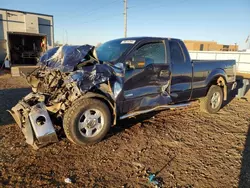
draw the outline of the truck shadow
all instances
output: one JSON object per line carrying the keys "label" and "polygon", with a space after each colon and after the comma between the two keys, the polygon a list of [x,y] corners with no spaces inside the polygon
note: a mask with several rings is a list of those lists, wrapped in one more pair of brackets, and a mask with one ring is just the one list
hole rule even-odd
{"label": "truck shadow", "polygon": [[147,120],[155,116],[162,111],[154,111],[156,112],[151,112],[144,114],[139,115],[135,117],[129,119],[129,118],[122,120],[118,120],[116,125],[110,129],[108,135],[104,138],[107,139],[121,132],[122,132],[127,129],[131,129],[130,128],[138,123],[143,123],[143,121]]}
{"label": "truck shadow", "polygon": [[244,146],[244,150],[242,154],[241,165],[239,180],[238,188],[249,188],[250,186],[250,124],[248,130],[246,137],[245,145]]}
{"label": "truck shadow", "polygon": [[7,110],[9,110],[20,100],[32,90],[29,88],[14,88],[12,89],[4,89],[0,90],[0,126],[10,124],[15,122]]}
{"label": "truck shadow", "polygon": [[[228,94],[228,96],[227,100],[223,102],[222,107],[222,108],[229,104],[234,98],[237,98],[237,95],[240,95],[239,90],[240,88],[241,90],[244,86],[243,81],[244,78],[240,76],[237,76],[237,85],[236,89],[235,89]],[[249,91],[250,87],[250,83],[249,85],[247,85],[243,95],[241,98],[241,99],[243,99],[248,100],[243,96]],[[239,98],[240,100],[240,97],[238,97]]]}

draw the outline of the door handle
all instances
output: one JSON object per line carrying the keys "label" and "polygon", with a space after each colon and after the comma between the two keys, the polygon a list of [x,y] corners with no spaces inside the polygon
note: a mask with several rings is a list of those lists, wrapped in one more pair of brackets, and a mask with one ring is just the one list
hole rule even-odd
{"label": "door handle", "polygon": [[160,73],[160,75],[158,76],[163,77],[169,77],[170,75],[170,71],[168,70],[161,70]]}

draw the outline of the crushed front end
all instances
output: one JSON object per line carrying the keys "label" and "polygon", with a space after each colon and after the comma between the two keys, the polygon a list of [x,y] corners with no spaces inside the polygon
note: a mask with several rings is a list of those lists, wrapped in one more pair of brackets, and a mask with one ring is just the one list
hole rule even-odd
{"label": "crushed front end", "polygon": [[26,96],[15,106],[9,111],[20,128],[21,128],[27,143],[37,149],[41,147],[59,141],[53,123],[56,121],[63,118],[64,114],[74,101],[89,92],[98,93],[110,99],[110,101],[114,101],[121,87],[122,82],[123,70],[122,65],[112,66],[111,64],[100,62],[92,56],[92,51],[93,47],[87,45],[79,47],[71,46],[65,46],[48,51],[40,60],[40,67],[29,75],[25,77],[32,88],[32,92]]}
{"label": "crushed front end", "polygon": [[15,106],[9,111],[21,129],[25,136],[27,143],[31,145],[35,148],[41,147],[50,143],[57,142],[58,140],[53,124],[53,119],[51,119],[51,115],[57,119],[62,117],[65,111],[70,105],[73,101],[82,95],[82,93],[78,87],[75,81],[69,79],[71,75],[66,73],[63,73],[57,70],[53,70],[42,68],[38,72],[27,77],[28,82],[32,85],[32,92],[26,96]]}

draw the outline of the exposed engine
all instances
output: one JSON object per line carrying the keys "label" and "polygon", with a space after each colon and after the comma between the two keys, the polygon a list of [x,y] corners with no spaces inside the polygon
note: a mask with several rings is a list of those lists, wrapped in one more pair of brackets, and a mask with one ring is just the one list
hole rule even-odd
{"label": "exposed engine", "polygon": [[122,79],[123,75],[123,69],[122,64],[112,65],[107,62],[99,62],[97,58],[93,56],[93,51],[94,47],[87,45],[83,46],[65,46],[52,49],[42,56],[39,65],[41,66],[25,78],[32,87],[32,92],[25,97],[15,106],[9,111],[23,132],[26,138],[26,142],[33,146],[34,148],[38,148],[42,145],[49,143],[58,141],[51,117],[62,118],[65,112],[71,105],[74,101],[88,92],[91,92],[101,94],[113,101],[121,90]]}

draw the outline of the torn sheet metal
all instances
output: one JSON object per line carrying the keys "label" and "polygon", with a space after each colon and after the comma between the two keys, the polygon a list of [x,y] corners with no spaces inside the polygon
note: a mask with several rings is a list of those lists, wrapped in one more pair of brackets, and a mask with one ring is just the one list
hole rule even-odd
{"label": "torn sheet metal", "polygon": [[85,61],[87,59],[84,59],[86,56],[94,47],[90,45],[76,46],[71,46],[65,45],[63,46],[54,48],[46,52],[40,59],[39,65],[45,65],[50,68],[59,70],[63,72],[69,72],[74,70],[75,66],[81,62]]}
{"label": "torn sheet metal", "polygon": [[60,47],[54,47],[54,48],[47,50],[40,58],[39,64],[43,64],[46,65],[47,60],[51,58],[57,51],[59,48]]}
{"label": "torn sheet metal", "polygon": [[[100,88],[100,84],[104,83],[108,84],[109,81],[111,85],[111,88],[113,88],[113,93],[109,93],[115,101],[116,96],[117,97],[121,90],[121,86],[123,81],[123,77],[124,75],[122,70],[114,66],[111,67],[110,65],[106,64],[97,64],[92,66],[83,67],[82,70],[78,70],[70,74],[71,77],[70,82],[75,81],[82,92],[91,90],[93,87]],[[115,91],[116,95],[113,95]]]}
{"label": "torn sheet metal", "polygon": [[[35,72],[26,78],[32,87],[33,92],[45,94],[48,96],[46,107],[60,103],[66,108],[68,107],[67,102],[71,102],[85,93],[89,91],[98,90],[108,97],[115,101],[121,91],[123,83],[123,79],[125,72],[123,63],[118,63],[112,64],[108,62],[101,62],[93,56],[94,47],[89,45],[82,46],[63,46],[61,47],[46,53],[41,59],[40,65],[43,65],[39,71]],[[101,84],[105,84],[109,86],[112,92],[107,92],[106,90],[102,90],[100,86]]]}
{"label": "torn sheet metal", "polygon": [[[57,90],[64,90],[66,86],[68,91],[73,87],[72,84],[77,86],[80,91],[84,93],[91,90],[96,89],[100,89],[100,84],[106,83],[108,85],[112,88],[112,93],[104,93],[110,96],[114,101],[118,95],[121,91],[123,83],[123,79],[125,72],[123,63],[112,64],[108,62],[101,62],[94,57],[94,47],[89,45],[85,45],[81,46],[63,46],[59,48],[54,48],[46,52],[41,58],[40,63],[43,67],[37,72],[27,77],[28,82],[30,83],[34,92],[45,93],[49,94],[53,92],[55,98]],[[68,96],[60,96],[61,99]]]}

